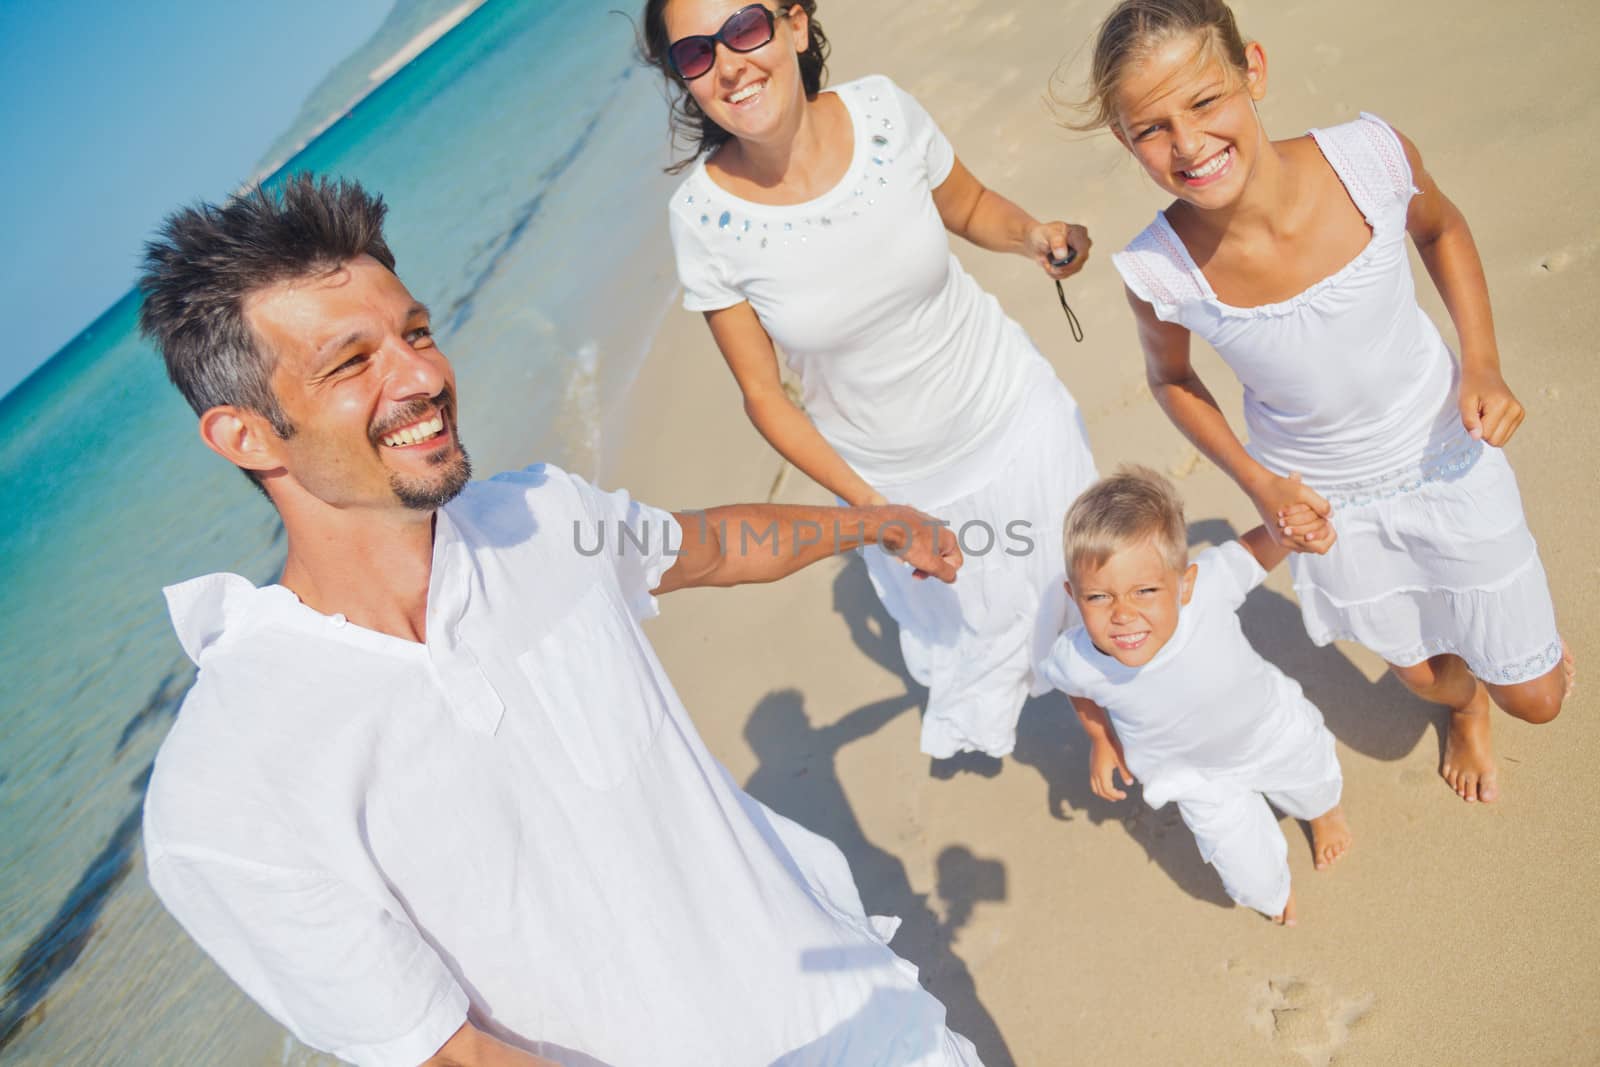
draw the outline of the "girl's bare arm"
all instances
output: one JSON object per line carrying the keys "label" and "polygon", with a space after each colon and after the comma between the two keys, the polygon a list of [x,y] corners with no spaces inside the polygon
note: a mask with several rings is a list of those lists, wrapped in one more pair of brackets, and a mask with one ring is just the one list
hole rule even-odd
{"label": "girl's bare arm", "polygon": [[1196,448],[1232,478],[1251,498],[1273,538],[1293,551],[1325,554],[1336,541],[1327,501],[1300,481],[1297,475],[1281,478],[1251,457],[1225,418],[1211,393],[1195,372],[1190,357],[1190,333],[1186,328],[1159,320],[1150,304],[1128,289],[1127,298],[1134,314],[1145,358],[1148,384],[1157,402]]}
{"label": "girl's bare arm", "polygon": [[1397,132],[1409,162],[1417,192],[1410,201],[1406,227],[1447,309],[1459,337],[1462,376],[1459,400],[1463,423],[1469,433],[1497,447],[1507,443],[1525,418],[1524,410],[1502,377],[1487,284],[1480,256],[1464,216],[1436,185],[1413,142]]}

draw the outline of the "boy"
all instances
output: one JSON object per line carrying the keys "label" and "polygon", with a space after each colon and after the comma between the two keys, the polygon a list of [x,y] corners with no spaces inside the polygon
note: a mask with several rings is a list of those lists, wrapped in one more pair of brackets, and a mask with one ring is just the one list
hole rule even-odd
{"label": "boy", "polygon": [[1060,636],[1043,668],[1046,678],[1069,695],[1091,741],[1091,790],[1106,800],[1124,799],[1113,774],[1120,771],[1125,784],[1141,779],[1146,801],[1155,809],[1174,799],[1205,860],[1216,868],[1230,897],[1288,926],[1296,923],[1285,841],[1267,802],[1311,824],[1316,868],[1323,869],[1343,855],[1352,840],[1339,803],[1342,779],[1331,735],[1299,686],[1262,658],[1245,638],[1235,610],[1287,553],[1261,526],[1234,542],[1208,549],[1188,564],[1183,504],[1168,481],[1147,468],[1129,467],[1091,487],[1073,504],[1063,528],[1068,590],[1084,621]]}

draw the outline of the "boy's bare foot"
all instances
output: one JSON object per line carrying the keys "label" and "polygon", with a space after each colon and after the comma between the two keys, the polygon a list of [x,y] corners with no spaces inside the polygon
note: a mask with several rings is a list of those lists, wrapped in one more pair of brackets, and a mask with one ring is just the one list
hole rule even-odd
{"label": "boy's bare foot", "polygon": [[1469,803],[1480,801],[1492,802],[1498,798],[1498,770],[1492,753],[1489,697],[1486,689],[1480,684],[1470,702],[1464,707],[1452,711],[1441,770],[1441,774],[1457,795]]}
{"label": "boy's bare foot", "polygon": [[1351,845],[1353,837],[1340,806],[1336,806],[1329,811],[1310,821],[1313,839],[1312,843],[1315,867],[1319,870],[1325,869],[1341,858]]}
{"label": "boy's bare foot", "polygon": [[1297,925],[1297,912],[1292,888],[1281,915],[1273,917],[1273,921],[1279,925],[1291,927]]}

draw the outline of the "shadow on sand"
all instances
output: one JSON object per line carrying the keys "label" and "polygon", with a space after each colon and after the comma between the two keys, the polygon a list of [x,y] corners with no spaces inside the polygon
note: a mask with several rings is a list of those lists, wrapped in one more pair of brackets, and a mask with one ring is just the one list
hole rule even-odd
{"label": "shadow on sand", "polygon": [[896,627],[875,596],[858,555],[853,557],[834,583],[835,609],[843,616],[857,645],[873,660],[898,675],[906,686],[902,694],[857,708],[830,726],[813,726],[800,691],[784,690],[770,693],[759,702],[749,716],[744,735],[760,763],[744,786],[752,796],[835,843],[847,857],[868,913],[898,916],[903,922],[892,944],[898,953],[918,967],[923,985],[946,1006],[948,1027],[973,1041],[986,1067],[1010,1067],[1016,1063],[996,1023],[979,998],[973,978],[954,946],[978,902],[1004,900],[1007,892],[1005,868],[998,860],[980,858],[961,845],[947,848],[937,857],[937,903],[912,888],[903,861],[868,839],[837,777],[837,758],[842,749],[923,705],[923,691],[906,673],[900,655]]}

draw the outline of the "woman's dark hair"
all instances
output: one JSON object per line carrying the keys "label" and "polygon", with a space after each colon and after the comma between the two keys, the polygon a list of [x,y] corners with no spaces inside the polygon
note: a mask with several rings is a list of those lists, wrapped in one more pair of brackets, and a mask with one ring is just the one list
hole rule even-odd
{"label": "woman's dark hair", "polygon": [[[690,154],[664,169],[669,173],[677,173],[728,140],[731,135],[707,117],[672,69],[667,57],[670,44],[665,24],[665,11],[671,0],[646,0],[638,48],[642,61],[658,69],[667,81],[674,151],[682,144],[691,148]],[[826,62],[830,46],[815,13],[818,0],[793,0],[787,4],[780,0],[776,15],[780,19],[797,7],[805,11],[809,24],[809,38],[807,50],[798,56],[799,69],[807,98],[813,98],[820,92],[826,80]]]}

